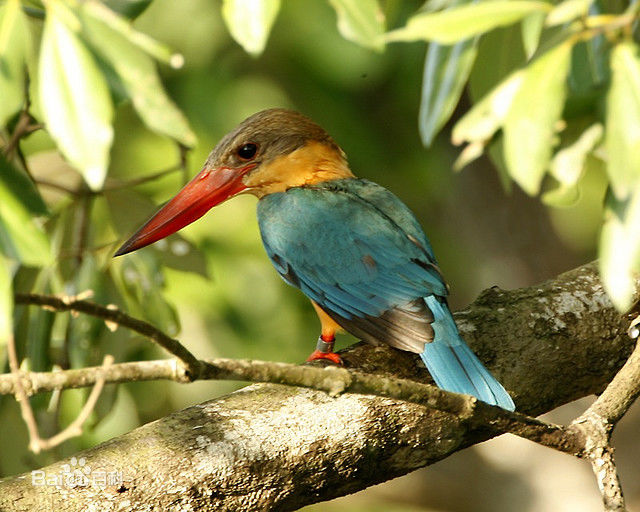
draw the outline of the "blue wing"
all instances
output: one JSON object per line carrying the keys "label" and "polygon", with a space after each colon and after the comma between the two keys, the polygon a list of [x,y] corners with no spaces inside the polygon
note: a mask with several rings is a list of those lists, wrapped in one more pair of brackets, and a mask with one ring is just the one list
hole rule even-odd
{"label": "blue wing", "polygon": [[268,195],[259,202],[258,213],[261,234],[267,253],[279,273],[291,284],[298,287],[352,333],[374,343],[383,341],[393,346],[419,353],[433,338],[432,315],[421,299],[429,295],[446,296],[447,288],[436,265],[430,245],[418,223],[405,205],[386,189],[367,181],[350,179],[324,183],[317,186],[290,189],[286,192]]}
{"label": "blue wing", "polygon": [[387,190],[367,180],[349,179],[331,181],[308,187],[299,187],[266,196],[258,203],[258,218],[262,239],[268,255],[280,275],[289,283],[299,288],[349,332],[374,344],[382,342],[401,349],[419,353],[437,384],[444,389],[474,395],[484,401],[513,410],[513,402],[502,386],[484,367],[460,336],[445,300],[448,290],[437,266],[430,244],[412,213],[402,202]]}

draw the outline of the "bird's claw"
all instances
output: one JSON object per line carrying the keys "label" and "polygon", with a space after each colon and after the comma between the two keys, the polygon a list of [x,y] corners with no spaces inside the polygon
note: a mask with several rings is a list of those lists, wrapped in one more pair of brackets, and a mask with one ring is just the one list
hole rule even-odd
{"label": "bird's claw", "polygon": [[337,365],[342,365],[342,359],[337,353],[333,352],[323,352],[317,349],[307,358],[307,362],[318,360],[323,360],[321,359],[327,360]]}
{"label": "bird's claw", "polygon": [[327,360],[337,365],[342,365],[342,361],[340,357],[337,353],[333,352],[334,342],[334,337],[329,341],[324,340],[322,336],[320,336],[317,343],[316,350],[307,358],[307,362],[318,360]]}

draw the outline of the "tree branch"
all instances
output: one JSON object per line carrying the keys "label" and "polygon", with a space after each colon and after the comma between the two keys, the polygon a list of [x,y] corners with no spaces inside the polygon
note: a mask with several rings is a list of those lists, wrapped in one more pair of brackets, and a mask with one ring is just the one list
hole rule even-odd
{"label": "tree branch", "polygon": [[[563,427],[547,423],[520,413],[515,413],[483,403],[473,397],[444,391],[432,385],[414,381],[358,372],[335,367],[300,366],[292,364],[250,360],[220,359],[200,360],[203,369],[199,379],[247,381],[255,383],[273,383],[307,388],[327,392],[331,397],[344,393],[354,393],[385,397],[423,405],[490,428],[497,433],[510,432],[548,447],[575,455],[582,452],[583,442],[581,435],[569,436]],[[184,382],[176,360],[153,361],[124,363],[114,365],[53,372],[21,372],[16,379],[16,374],[0,375],[0,394],[17,394],[22,389],[24,393],[31,394],[59,389],[85,387],[100,383],[130,382],[162,379]]]}
{"label": "tree branch", "polygon": [[[84,510],[90,505],[104,510],[190,507],[201,510],[294,510],[304,505],[351,493],[439,460],[463,448],[494,436],[496,430],[509,429],[502,414],[476,422],[477,413],[454,415],[421,404],[348,392],[335,397],[319,391],[260,384],[173,414],[82,453],[90,467],[117,474],[122,478],[108,486],[95,481],[83,487],[33,485],[29,473],[0,482],[0,509],[33,510],[64,506],[66,510]],[[630,353],[635,343],[625,334],[629,322],[616,312],[600,286],[594,265],[587,265],[540,286],[506,292],[494,288],[483,293],[470,308],[456,316],[464,337],[515,398],[519,412],[536,415],[577,398],[603,390]],[[347,368],[362,373],[421,382],[431,382],[413,355],[385,347],[353,346],[341,354]],[[467,398],[435,390],[445,402],[467,407]],[[43,469],[51,480],[64,469],[65,460]],[[332,379],[335,371],[321,370]],[[326,386],[336,386],[330,378]]]}
{"label": "tree branch", "polygon": [[573,422],[569,430],[576,432],[582,432],[585,444],[583,456],[590,461],[594,473],[602,496],[605,511],[619,512],[626,510],[625,503],[614,457],[614,450],[610,442],[613,429],[617,423],[640,395],[640,345],[636,345],[635,349],[625,364],[598,398],[582,415]]}
{"label": "tree branch", "polygon": [[200,362],[192,353],[177,340],[168,336],[163,332],[147,322],[134,318],[113,307],[105,307],[95,303],[73,297],[63,297],[33,294],[15,293],[15,304],[23,304],[38,305],[56,311],[68,311],[79,312],[103,319],[107,322],[126,327],[151,339],[181,361],[186,370],[181,374],[186,382],[198,378],[201,371]]}

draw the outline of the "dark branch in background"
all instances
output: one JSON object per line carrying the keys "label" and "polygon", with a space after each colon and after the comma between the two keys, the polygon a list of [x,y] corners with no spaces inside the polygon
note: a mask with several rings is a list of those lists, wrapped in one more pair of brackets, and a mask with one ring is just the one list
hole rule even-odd
{"label": "dark branch in background", "polygon": [[[83,182],[76,188],[71,188],[63,183],[41,179],[33,180],[37,185],[57,190],[65,194],[81,199],[89,199],[95,196],[99,196],[107,192],[130,188],[155,181],[173,173],[181,171],[184,183],[188,178],[188,167],[187,156],[191,149],[176,141],[178,156],[178,161],[169,167],[138,177],[127,180],[118,180],[110,178],[100,190],[92,190]],[[32,118],[26,109],[21,114],[16,128],[9,142],[4,150],[6,156],[12,148],[19,148],[18,144],[21,138],[42,127],[38,124],[29,125],[25,124]]]}
{"label": "dark branch in background", "polygon": [[86,185],[82,184],[80,189],[72,189],[61,183],[40,179],[36,180],[37,185],[55,189],[67,194],[79,197],[90,196],[97,196],[107,192],[129,188],[155,181],[178,171],[185,172],[186,159],[181,149],[179,162],[165,169],[127,180],[121,180],[109,179],[102,189],[96,191],[89,189]]}
{"label": "dark branch in background", "polygon": [[149,338],[180,360],[185,367],[184,380],[191,381],[201,373],[200,361],[185,347],[177,340],[167,335],[162,331],[148,323],[130,316],[113,307],[104,307],[89,301],[79,300],[73,297],[63,297],[16,293],[15,298],[15,304],[29,304],[42,306],[57,311],[75,311],[87,314],[130,329]]}
{"label": "dark branch in background", "polygon": [[42,123],[37,123],[30,113],[31,99],[29,94],[30,82],[29,74],[25,70],[23,87],[24,105],[20,113],[15,127],[7,143],[2,149],[3,156],[8,160],[13,160],[14,152],[27,175],[33,180],[33,177],[30,171],[24,154],[20,146],[20,140],[43,127]]}
{"label": "dark branch in background", "polygon": [[32,122],[34,121],[28,110],[21,110],[18,120],[9,140],[3,150],[3,155],[9,160],[12,156],[13,152],[17,150],[19,142],[22,138],[42,128],[41,124]]}
{"label": "dark branch in background", "polygon": [[[430,380],[413,355],[384,347],[356,345],[341,353],[347,369],[307,367],[274,363],[216,360],[199,363],[199,378],[247,378],[316,387],[327,392],[269,384],[254,385],[233,394],[180,411],[82,453],[90,467],[121,472],[123,482],[113,486],[76,488],[34,487],[28,474],[0,482],[0,509],[32,510],[43,504],[79,511],[94,506],[136,510],[185,506],[203,510],[295,510],[303,505],[347,494],[416,469],[507,430],[550,447],[589,459],[603,488],[603,499],[608,510],[624,509],[608,437],[598,439],[596,432],[608,432],[597,425],[614,425],[638,394],[638,353],[633,356],[607,388],[635,344],[626,334],[629,321],[614,310],[599,282],[594,265],[587,265],[539,286],[507,292],[497,289],[486,290],[469,309],[455,316],[467,341],[511,392],[521,413],[537,415],[576,398],[607,389],[586,414],[567,427],[546,424],[522,414],[512,414],[424,384]],[[175,361],[118,364],[103,371],[105,381],[125,380],[127,371],[141,378],[180,378],[180,370]],[[49,374],[21,374],[24,389],[33,393],[46,386],[91,385],[90,371],[74,370]],[[48,476],[60,472],[65,460],[43,469]],[[0,376],[1,390],[14,389],[15,381]],[[97,305],[87,306],[77,302],[72,309],[96,312]]]}

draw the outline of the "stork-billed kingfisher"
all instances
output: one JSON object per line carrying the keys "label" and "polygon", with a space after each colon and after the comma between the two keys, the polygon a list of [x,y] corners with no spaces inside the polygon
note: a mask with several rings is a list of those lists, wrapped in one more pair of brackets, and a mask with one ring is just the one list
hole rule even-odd
{"label": "stork-billed kingfisher", "polygon": [[339,364],[341,359],[333,351],[335,332],[343,329],[368,342],[375,344],[385,343],[399,349],[419,354],[438,386],[449,391],[470,394],[487,403],[514,410],[514,403],[504,388],[489,372],[461,338],[446,301],[448,290],[437,263],[430,243],[413,214],[395,195],[373,182],[355,177],[348,166],[344,153],[324,129],[300,113],[279,108],[265,110],[252,115],[221,140],[208,157],[203,169],[116,252],[116,256],[136,250],[167,236],[199,218],[214,206],[239,194],[253,194],[259,199],[257,210],[262,241],[272,264],[287,283],[300,289],[311,301],[320,319],[321,333],[316,349],[308,359],[328,359]]}

